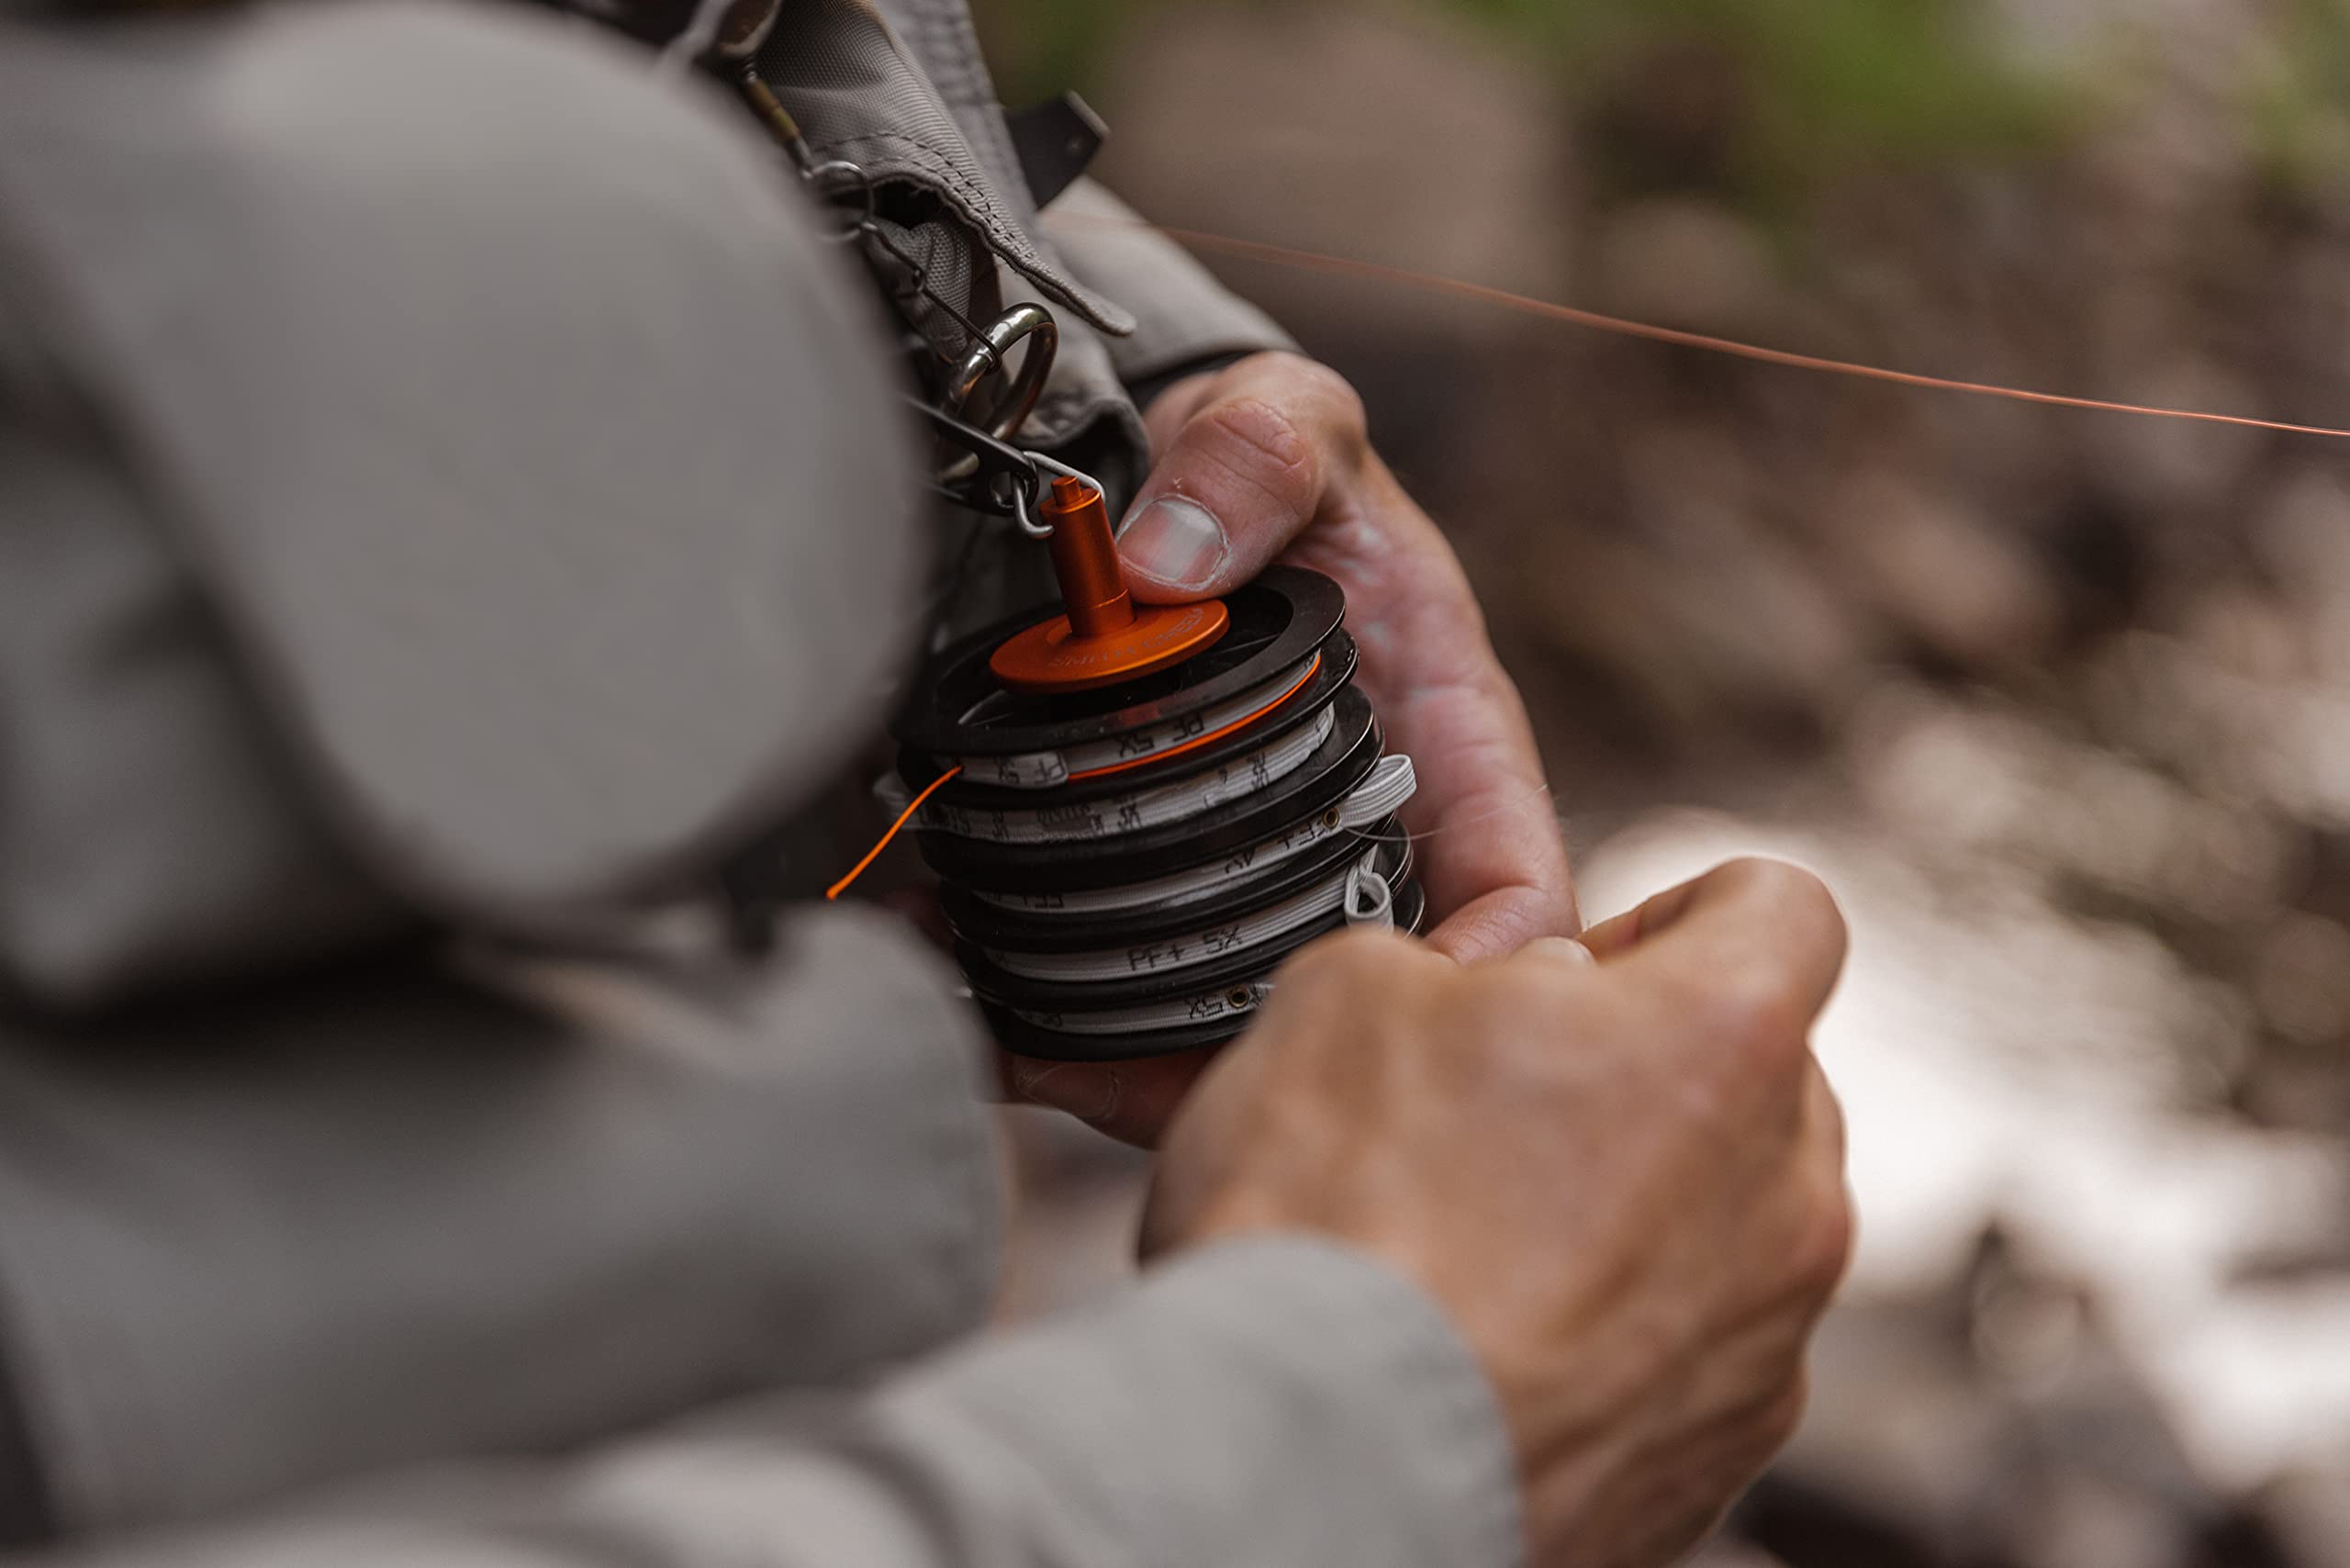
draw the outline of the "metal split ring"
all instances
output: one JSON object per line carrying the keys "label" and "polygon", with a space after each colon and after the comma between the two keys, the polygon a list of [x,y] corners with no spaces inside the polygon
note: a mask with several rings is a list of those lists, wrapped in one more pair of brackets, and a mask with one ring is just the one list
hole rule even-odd
{"label": "metal split ring", "polygon": [[[1035,492],[1031,485],[1023,483],[1017,476],[998,474],[990,482],[990,488],[996,488],[999,483],[1010,491],[1009,514],[1024,534],[1032,539],[1048,541],[1054,534],[1053,525],[1038,520],[1030,507]],[[1035,454],[1028,454],[1033,464]]]}
{"label": "metal split ring", "polygon": [[[988,326],[950,375],[941,406],[946,414],[978,427],[1000,441],[1009,441],[1025,421],[1040,398],[1057,355],[1059,331],[1052,316],[1040,306],[1025,303],[1011,308]],[[1024,340],[1028,345],[1002,400],[983,416],[971,413],[967,407],[990,372],[1009,365],[1010,351]],[[949,466],[941,476],[949,480],[965,476],[976,469],[976,460],[965,458]]]}
{"label": "metal split ring", "polygon": [[861,210],[852,215],[844,208],[840,227],[823,236],[831,242],[845,243],[856,240],[875,225],[878,204],[872,176],[863,166],[846,160],[835,159],[810,165],[800,174],[810,192],[826,203],[839,205],[845,196],[853,193],[861,198]]}

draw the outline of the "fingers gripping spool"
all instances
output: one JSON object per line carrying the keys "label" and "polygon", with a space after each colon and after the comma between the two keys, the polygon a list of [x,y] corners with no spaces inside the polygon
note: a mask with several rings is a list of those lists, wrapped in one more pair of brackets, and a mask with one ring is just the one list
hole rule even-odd
{"label": "fingers gripping spool", "polygon": [[[1394,812],[1412,793],[1409,761],[1384,758],[1370,706],[1348,686],[1356,662],[1337,584],[1310,572],[1276,567],[1224,601],[1138,607],[1128,594],[1100,487],[1013,442],[1041,396],[1059,343],[1057,324],[1041,306],[1017,305],[983,329],[930,283],[927,267],[879,222],[872,177],[853,162],[818,162],[793,118],[726,36],[739,89],[816,193],[843,209],[838,233],[903,272],[891,286],[963,328],[969,341],[938,402],[916,401],[938,444],[932,483],[958,505],[1014,519],[1024,535],[1046,541],[1064,604],[949,648],[925,669],[898,725],[903,814],[936,871],[970,983],[1004,1042],[1035,1056],[1075,1059],[1136,1058],[1215,1044],[1245,1027],[1290,952],[1352,922],[1416,928],[1424,905]],[[755,940],[767,910],[752,886],[735,890]]]}
{"label": "fingers gripping spool", "polygon": [[1371,706],[1350,684],[1357,660],[1337,585],[1315,572],[1277,566],[1220,603],[1137,607],[1128,594],[1099,488],[1064,474],[1040,499],[1063,604],[975,635],[933,660],[899,720],[899,803],[934,790],[910,815],[923,855],[945,882],[941,896],[966,973],[1003,1043],[1028,1055],[1061,1059],[1126,1059],[1217,1043],[1245,1028],[1287,957],[1320,935],[1360,923],[1416,930],[1425,908],[1397,812],[1414,790],[1410,760],[1386,756]]}

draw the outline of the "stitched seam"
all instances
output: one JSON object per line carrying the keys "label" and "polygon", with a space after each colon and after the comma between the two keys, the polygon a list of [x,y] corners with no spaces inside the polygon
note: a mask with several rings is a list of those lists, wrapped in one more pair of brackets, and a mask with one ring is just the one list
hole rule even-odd
{"label": "stitched seam", "polygon": [[[1025,181],[967,10],[953,6],[941,6],[922,12],[923,28],[934,42],[929,51],[954,67],[954,80],[948,84],[935,84],[943,97],[977,118],[979,131],[998,168],[1007,171],[1010,178],[1020,181],[1029,201],[1013,203],[1024,226],[1034,215],[1033,193],[1025,192]],[[1042,254],[1051,254],[1043,237],[1031,237]],[[975,128],[964,126],[967,137]]]}
{"label": "stitched seam", "polygon": [[990,227],[1003,230],[994,238],[1009,251],[1026,252],[1026,245],[997,207],[990,194],[962,172],[952,160],[923,141],[895,131],[876,131],[834,140],[812,143],[818,151],[835,151],[853,149],[894,147],[903,149],[910,162],[946,181],[963,199],[978,209],[968,216],[982,217]]}
{"label": "stitched seam", "polygon": [[[986,189],[976,185],[947,158],[925,143],[898,132],[881,131],[811,144],[819,151],[833,152],[895,148],[913,172],[933,175],[947,187],[937,193],[953,204],[960,216],[987,237],[990,246],[1102,330],[1123,337],[1130,330],[1073,282],[1057,273],[997,207]],[[885,169],[870,172],[885,179],[891,171]]]}

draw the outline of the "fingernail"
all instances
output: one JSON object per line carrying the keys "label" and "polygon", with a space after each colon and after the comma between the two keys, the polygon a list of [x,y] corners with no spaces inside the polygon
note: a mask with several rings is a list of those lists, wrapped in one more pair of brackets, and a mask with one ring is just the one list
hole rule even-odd
{"label": "fingernail", "polygon": [[1572,967],[1594,966],[1597,961],[1595,956],[1580,940],[1560,936],[1547,936],[1535,939],[1527,945],[1526,952],[1561,960]]}
{"label": "fingernail", "polygon": [[1224,527],[1214,514],[1197,503],[1180,497],[1166,497],[1149,503],[1131,521],[1118,541],[1122,556],[1132,568],[1169,587],[1203,590],[1211,586],[1228,554],[1229,545]]}
{"label": "fingernail", "polygon": [[1014,1087],[1023,1098],[1045,1108],[1058,1111],[1090,1124],[1104,1122],[1116,1109],[1123,1091],[1120,1076],[1113,1068],[1098,1074],[1074,1070],[1065,1065],[1016,1074]]}

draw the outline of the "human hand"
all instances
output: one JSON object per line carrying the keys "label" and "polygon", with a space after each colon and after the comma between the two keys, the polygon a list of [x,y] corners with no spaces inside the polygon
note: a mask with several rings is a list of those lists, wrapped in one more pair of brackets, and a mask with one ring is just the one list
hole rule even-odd
{"label": "human hand", "polygon": [[1361,400],[1336,372],[1291,353],[1262,353],[1174,386],[1146,413],[1158,461],[1132,510],[1119,549],[1136,599],[1167,604],[1219,596],[1248,583],[1278,557],[1326,573],[1347,591],[1347,626],[1361,651],[1358,680],[1382,722],[1390,750],[1413,755],[1421,789],[1408,813],[1414,832],[1429,835],[1419,857],[1438,951],[1464,962],[1509,954],[1538,936],[1575,935],[1580,928],[1562,838],[1522,702],[1490,645],[1482,611],[1449,543],[1371,449]]}
{"label": "human hand", "polygon": [[1349,1241],[1422,1284],[1448,1314],[1492,1381],[1519,1457],[1532,1562],[1585,1568],[1656,1568],[1695,1543],[1791,1432],[1803,1405],[1805,1344],[1845,1267],[1852,1223],[1842,1181],[1842,1119],[1806,1039],[1841,965],[1845,928],[1826,891],[1806,872],[1751,860],[1728,866],[1573,942],[1540,939],[1512,958],[1464,969],[1402,937],[1350,935],[1329,938],[1294,961],[1256,1026],[1206,1076],[1169,1130],[1144,1238],[1153,1251],[1248,1235],[1310,1231]]}
{"label": "human hand", "polygon": [[[1348,628],[1361,653],[1357,679],[1382,722],[1390,750],[1412,755],[1421,789],[1406,813],[1434,924],[1428,945],[1463,963],[1507,955],[1536,937],[1573,935],[1580,928],[1564,845],[1522,702],[1494,653],[1478,604],[1451,547],[1371,449],[1360,399],[1335,372],[1291,353],[1263,353],[1173,386],[1146,411],[1158,459],[1119,543],[1132,594],[1142,602],[1183,602],[1231,592],[1279,557],[1326,572],[1346,589]],[[1072,1113],[1128,1141],[1152,1144],[1214,1051],[1143,1062],[1077,1066],[1010,1059],[1004,1079],[1013,1095]]]}

